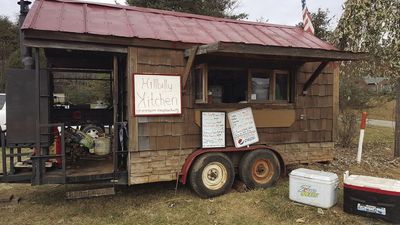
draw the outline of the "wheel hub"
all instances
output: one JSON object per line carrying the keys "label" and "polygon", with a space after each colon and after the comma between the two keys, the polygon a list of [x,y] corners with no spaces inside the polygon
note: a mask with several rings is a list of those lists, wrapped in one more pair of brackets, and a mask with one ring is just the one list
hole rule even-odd
{"label": "wheel hub", "polygon": [[202,181],[206,188],[213,190],[217,190],[223,187],[223,186],[227,181],[228,177],[227,170],[224,165],[218,162],[211,162],[203,169],[202,176]]}
{"label": "wheel hub", "polygon": [[264,159],[259,159],[255,161],[252,166],[252,176],[255,181],[259,183],[266,183],[271,179],[274,174],[274,172],[271,168],[270,162],[268,160]]}
{"label": "wheel hub", "polygon": [[214,181],[217,179],[219,174],[218,175],[218,170],[214,169],[213,169],[209,170],[209,171],[207,175],[208,179]]}

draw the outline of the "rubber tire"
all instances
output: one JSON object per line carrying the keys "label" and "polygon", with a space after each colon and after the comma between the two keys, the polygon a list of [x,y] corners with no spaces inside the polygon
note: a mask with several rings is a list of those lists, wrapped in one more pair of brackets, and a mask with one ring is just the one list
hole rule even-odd
{"label": "rubber tire", "polygon": [[[189,175],[189,180],[192,188],[200,197],[205,198],[209,198],[218,196],[227,193],[231,188],[233,184],[235,175],[234,168],[232,161],[225,154],[221,153],[207,153],[200,156],[196,160],[192,166]],[[202,173],[206,166],[213,162],[218,162],[222,164],[225,168],[227,172],[227,179],[224,185],[220,188],[216,190],[212,190],[206,187],[202,180]]]}
{"label": "rubber tire", "polygon": [[86,134],[86,132],[92,129],[93,129],[97,130],[99,134],[101,134],[105,133],[104,129],[100,126],[93,124],[88,124],[90,125],[85,125],[85,126],[81,128],[81,131]]}
{"label": "rubber tire", "polygon": [[[239,177],[249,189],[267,188],[272,187],[276,183],[280,176],[280,166],[279,161],[275,154],[271,151],[266,149],[259,149],[246,153],[242,158],[239,165]],[[261,183],[255,180],[252,176],[252,166],[254,162],[259,159],[263,159],[267,160],[271,166],[274,173],[269,181],[265,183]]]}

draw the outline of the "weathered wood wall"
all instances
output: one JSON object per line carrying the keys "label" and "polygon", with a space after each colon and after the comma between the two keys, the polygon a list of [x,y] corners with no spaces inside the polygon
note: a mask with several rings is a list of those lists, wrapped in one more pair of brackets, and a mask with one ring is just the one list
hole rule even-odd
{"label": "weathered wood wall", "polygon": [[[154,117],[131,117],[129,123],[130,137],[129,148],[131,152],[130,157],[130,165],[131,183],[142,183],[176,179],[176,171],[180,171],[181,166],[188,155],[195,149],[199,147],[200,141],[199,137],[200,133],[200,129],[194,122],[194,111],[189,108],[191,97],[190,87],[182,93],[182,100],[183,112],[181,116]],[[131,63],[128,69],[130,73],[129,83],[131,83],[132,73],[150,73],[173,74],[182,74],[186,63],[183,51],[143,48],[129,48],[129,56]],[[132,106],[132,95],[130,92],[128,105]],[[130,115],[133,115],[131,106],[131,111]]]}
{"label": "weathered wood wall", "polygon": [[[157,117],[134,117],[132,109],[132,73],[141,73],[182,74],[186,61],[182,51],[150,48],[139,48],[133,47],[128,50],[128,81],[129,98],[128,103],[130,111],[129,124],[129,132],[130,136],[129,145],[130,154],[129,161],[130,184],[164,181],[176,179],[176,176],[188,155],[201,146],[200,127],[195,123],[196,111],[202,110],[199,106],[194,104],[193,89],[191,83],[193,79],[189,78],[187,87],[182,93],[183,114],[179,116]],[[283,156],[285,163],[289,164],[301,162],[326,161],[332,159],[332,155],[336,108],[333,103],[337,104],[336,95],[338,71],[331,66],[327,67],[311,87],[307,96],[302,96],[301,92],[304,84],[314,71],[318,65],[309,63],[301,67],[296,75],[296,93],[295,101],[291,108],[295,113],[295,121],[290,127],[280,128],[258,128],[260,143],[274,146]],[[227,128],[227,146],[233,146],[230,130]],[[279,107],[274,107],[279,114]],[[204,110],[213,110],[208,108]]]}

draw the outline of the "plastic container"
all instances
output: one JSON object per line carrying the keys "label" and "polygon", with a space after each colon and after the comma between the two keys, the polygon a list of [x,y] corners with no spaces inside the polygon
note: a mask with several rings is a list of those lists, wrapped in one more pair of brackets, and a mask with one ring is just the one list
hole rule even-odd
{"label": "plastic container", "polygon": [[343,207],[345,212],[362,216],[375,218],[398,224],[400,223],[400,180],[387,179],[367,176],[355,175],[348,176],[347,172],[344,177],[344,203]]}
{"label": "plastic container", "polygon": [[110,139],[106,137],[100,137],[96,139],[94,139],[95,145],[94,150],[94,154],[97,155],[101,156],[108,155],[110,152]]}
{"label": "plastic container", "polygon": [[289,175],[289,198],[293,201],[305,204],[323,208],[329,208],[333,206],[337,203],[337,198],[338,176],[334,173],[313,170],[301,168],[292,171]]}

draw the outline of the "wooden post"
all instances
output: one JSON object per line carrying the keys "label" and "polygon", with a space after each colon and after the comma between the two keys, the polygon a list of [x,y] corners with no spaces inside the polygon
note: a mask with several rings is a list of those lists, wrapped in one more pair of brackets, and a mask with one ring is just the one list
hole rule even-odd
{"label": "wooden post", "polygon": [[184,90],[186,86],[187,81],[192,67],[195,57],[199,47],[197,46],[196,46],[191,49],[190,55],[186,64],[184,72],[182,76],[182,89]]}
{"label": "wooden post", "polygon": [[366,126],[367,114],[366,112],[363,112],[362,115],[360,129],[360,134],[358,147],[357,158],[357,163],[360,164],[361,162],[362,152],[364,136]]}
{"label": "wooden post", "polygon": [[400,79],[397,80],[396,89],[396,105],[395,124],[395,144],[394,153],[394,157],[400,157],[400,117]]}

